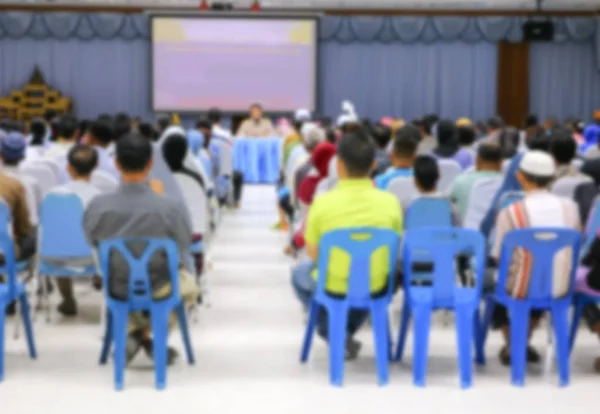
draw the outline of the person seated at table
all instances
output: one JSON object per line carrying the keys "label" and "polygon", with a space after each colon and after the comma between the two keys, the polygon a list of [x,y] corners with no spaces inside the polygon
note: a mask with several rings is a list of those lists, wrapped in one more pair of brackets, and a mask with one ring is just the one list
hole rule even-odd
{"label": "person seated at table", "polygon": [[[496,236],[492,252],[493,261],[499,262],[504,237],[513,230],[541,227],[556,227],[580,230],[580,222],[577,207],[574,202],[550,193],[549,188],[556,174],[556,166],[552,156],[542,151],[535,150],[526,152],[520,163],[517,178],[525,194],[524,199],[514,203],[502,210],[496,220]],[[530,252],[518,248],[512,256],[506,287],[508,294],[519,299],[527,298],[531,263],[539,258],[532,258]],[[569,271],[572,265],[570,249],[563,249],[554,256],[553,293],[559,298],[569,290]],[[504,306],[496,304],[492,318],[494,328],[502,331],[505,339],[505,345],[498,356],[503,365],[510,365],[509,328],[509,316]],[[542,312],[532,309],[530,323],[530,336],[538,325]],[[532,346],[527,347],[527,361],[533,363],[540,362],[540,355]]]}
{"label": "person seated at table", "polygon": [[271,137],[275,135],[275,130],[270,119],[266,118],[264,115],[262,105],[255,103],[249,107],[249,118],[243,121],[237,132],[238,137],[260,138],[267,137]]}
{"label": "person seated at table", "polygon": [[[376,189],[369,177],[374,166],[376,149],[371,138],[361,131],[344,134],[337,146],[337,168],[340,181],[334,189],[316,198],[309,210],[305,234],[306,250],[310,260],[301,263],[292,270],[292,284],[297,296],[306,309],[310,306],[311,298],[316,288],[316,268],[319,258],[319,244],[324,234],[334,230],[358,227],[372,227],[389,229],[402,233],[402,214],[396,199],[392,194]],[[328,293],[335,296],[344,296],[348,287],[348,264],[346,259],[334,252],[331,256],[328,268],[326,287]],[[356,359],[362,344],[353,337],[368,316],[368,312],[360,310],[351,310],[349,314],[346,348],[346,359]],[[389,270],[386,265],[387,255],[373,257],[370,277],[373,295],[386,294]],[[327,340],[327,320],[325,312],[322,308],[318,320],[318,335]]]}
{"label": "person seated at table", "polygon": [[375,177],[375,183],[378,189],[387,190],[391,181],[398,177],[412,177],[414,173],[412,169],[416,154],[420,137],[420,131],[414,126],[409,124],[401,128],[396,135],[392,143],[392,150],[389,156],[391,161],[391,168],[382,174]]}
{"label": "person seated at table", "polygon": [[[149,174],[152,167],[152,145],[147,139],[135,134],[123,136],[116,144],[116,164],[122,175],[120,184],[115,192],[100,195],[92,200],[86,210],[84,217],[84,230],[89,243],[96,247],[103,241],[118,238],[148,238],[171,239],[177,243],[181,263],[185,263],[192,241],[191,224],[183,204],[163,195],[165,189],[155,181],[149,181]],[[137,312],[131,314],[128,329],[129,334],[126,350],[129,363],[142,347],[150,358],[153,353],[153,344],[150,336],[151,330],[148,318]],[[108,280],[110,295],[120,300],[127,300],[129,269],[124,259],[117,254],[110,257]],[[159,299],[171,293],[170,276],[165,255],[158,253],[150,259],[150,280],[154,298]],[[181,265],[179,271],[180,293],[187,306],[193,304],[197,296],[197,287],[189,271]],[[146,247],[145,243],[130,242],[129,247],[135,257],[139,257]],[[176,351],[169,347],[168,356],[169,365],[178,357]],[[175,326],[176,316],[171,314],[169,322],[169,332]]]}
{"label": "person seated at table", "polygon": [[[101,194],[101,191],[91,184],[91,174],[97,168],[98,162],[98,156],[96,151],[93,147],[86,145],[77,145],[70,149],[67,157],[68,161],[67,170],[71,179],[67,183],[52,190],[48,194],[75,194],[80,200],[84,210],[94,198]],[[64,316],[76,316],[77,312],[77,305],[73,293],[73,289],[72,278],[57,278],[58,289],[62,298],[62,302],[58,306],[57,310]],[[91,258],[80,261],[64,260],[54,260],[48,257],[48,262],[58,266],[86,267],[95,263]],[[94,279],[94,286],[97,288],[101,287],[101,279]]]}
{"label": "person seated at table", "polygon": [[472,166],[474,161],[474,157],[472,151],[466,149],[461,147],[458,140],[458,131],[455,125],[455,123],[450,120],[442,120],[437,125],[437,139],[438,145],[433,150],[431,154],[435,159],[451,159],[457,162],[461,167],[464,170]]}
{"label": "person seated at table", "polygon": [[460,175],[456,178],[451,186],[449,194],[451,200],[456,207],[461,219],[464,220],[467,210],[472,188],[478,181],[489,178],[497,177],[501,177],[502,159],[502,153],[499,145],[489,142],[483,142],[478,148],[476,162],[474,171],[466,172]]}

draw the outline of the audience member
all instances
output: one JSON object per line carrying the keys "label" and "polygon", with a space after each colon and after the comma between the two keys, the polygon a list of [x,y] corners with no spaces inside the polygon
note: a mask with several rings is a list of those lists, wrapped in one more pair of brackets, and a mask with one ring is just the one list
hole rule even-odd
{"label": "audience member", "polygon": [[377,147],[376,158],[376,166],[373,173],[375,175],[383,174],[391,166],[390,155],[388,149],[392,134],[391,128],[381,124],[376,124],[373,129],[372,134]]}
{"label": "audience member", "polygon": [[187,135],[188,146],[193,155],[197,157],[204,146],[205,137],[201,131],[202,127],[206,128],[207,121],[203,119],[196,121],[195,127],[188,130],[186,135]]}
{"label": "audience member", "polygon": [[[321,127],[314,125],[314,126],[305,130],[305,135],[303,138],[304,146],[308,154],[312,155],[301,165],[294,172],[295,176],[293,181],[295,186],[293,193],[299,195],[299,191],[301,184],[309,174],[312,171],[316,171],[318,176],[323,178],[328,176],[329,159],[327,160],[327,164],[319,166],[322,168],[314,164],[314,152],[317,146],[318,146],[326,140],[325,132]],[[335,153],[335,146],[332,145],[333,151],[332,158]],[[312,201],[312,195],[309,203],[304,202],[305,205],[309,205]],[[324,171],[324,175],[321,176],[321,171]],[[301,200],[302,197],[298,196],[297,198]],[[324,162],[321,159],[320,162]]]}
{"label": "audience member", "polygon": [[83,120],[79,120],[78,127],[78,135],[77,142],[81,142],[85,143],[87,134],[92,121],[88,119],[81,119]]}
{"label": "audience member", "polygon": [[[556,166],[551,156],[543,151],[534,150],[528,152],[522,157],[517,174],[517,178],[525,194],[524,200],[512,204],[501,211],[496,221],[496,236],[492,254],[497,263],[500,258],[503,239],[511,230],[541,227],[562,227],[580,230],[579,215],[574,201],[556,196],[548,190],[556,175]],[[506,287],[509,293],[516,298],[525,298],[528,292],[531,264],[533,259],[530,252],[519,248],[513,253]],[[576,263],[571,263],[570,249],[563,249],[554,256],[553,291],[558,298],[569,290],[569,269]],[[493,316],[493,326],[503,331],[506,345],[502,349],[499,356],[503,365],[510,365],[509,328],[509,316],[504,306],[496,304]],[[540,311],[531,311],[530,335],[537,326],[541,315]],[[539,362],[540,356],[530,345],[527,350],[527,362]]]}
{"label": "audience member", "polygon": [[[52,190],[50,194],[75,194],[80,200],[84,210],[93,199],[101,193],[96,187],[91,184],[91,174],[98,164],[98,156],[97,152],[93,147],[86,145],[78,145],[71,148],[68,154],[68,163],[67,170],[71,178],[67,183]],[[57,278],[58,289],[62,298],[62,302],[57,307],[58,312],[65,316],[71,317],[77,315],[77,304],[73,292],[72,278]],[[62,266],[85,267],[94,263],[92,258],[87,258],[76,261],[60,259],[45,258],[50,263],[57,266]]]}
{"label": "audience member", "polygon": [[432,114],[425,116],[422,121],[422,138],[419,143],[417,150],[417,155],[423,155],[430,154],[434,149],[437,145],[437,141],[433,134],[433,130],[439,119],[438,115]]}
{"label": "audience member", "polygon": [[47,137],[47,128],[46,124],[44,120],[40,118],[36,118],[31,121],[30,126],[30,131],[29,144],[26,149],[26,153],[25,158],[29,161],[33,161],[38,159],[44,156]]}
{"label": "audience member", "polygon": [[120,175],[115,166],[115,163],[113,157],[109,155],[109,148],[114,139],[114,135],[113,123],[108,119],[99,119],[91,123],[87,139],[87,143],[95,149],[97,156],[97,164],[98,169],[107,173],[117,180],[119,179]]}
{"label": "audience member", "polygon": [[558,127],[559,123],[556,117],[551,115],[547,117],[546,118],[543,126],[546,134],[550,135],[556,127]]}
{"label": "audience member", "polygon": [[336,153],[336,149],[334,145],[328,142],[319,142],[314,148],[311,153],[311,164],[314,168],[314,172],[307,175],[300,183],[298,191],[298,200],[306,206],[310,206],[312,204],[315,194],[317,186],[321,180],[327,177],[329,165],[330,161]]}
{"label": "audience member", "polygon": [[156,129],[158,133],[159,136],[163,134],[170,125],[171,127],[171,120],[169,116],[167,115],[162,115],[158,117],[156,125]]}
{"label": "audience member", "polygon": [[[361,132],[356,132],[343,135],[338,145],[337,169],[340,180],[334,189],[318,197],[313,203],[309,211],[305,236],[307,253],[311,260],[299,264],[292,272],[292,282],[296,294],[306,309],[310,306],[311,298],[315,290],[315,267],[319,259],[319,244],[323,235],[330,231],[355,227],[374,227],[390,229],[402,233],[402,214],[397,201],[393,195],[375,188],[369,178],[371,171],[374,166],[376,148],[369,136]],[[345,257],[334,251],[330,255],[327,273],[326,290],[330,295],[344,295],[348,287],[348,266]],[[386,294],[390,269],[386,265],[387,254],[373,256],[371,263],[370,285],[374,295]],[[360,310],[350,310],[348,317],[348,327],[346,347],[346,359],[355,359],[362,345],[353,337],[367,318],[368,312]],[[327,320],[325,311],[321,310],[318,320],[318,335],[327,340]]]}
{"label": "audience member", "polygon": [[375,182],[377,188],[386,190],[393,179],[399,177],[412,177],[413,173],[412,169],[417,150],[420,134],[419,130],[414,125],[406,125],[398,131],[393,141],[392,151],[390,155],[391,163],[392,168],[383,174],[376,177]]}
{"label": "audience member", "polygon": [[[184,207],[181,203],[163,195],[161,186],[151,185],[148,179],[152,164],[153,147],[148,140],[138,135],[127,135],[120,138],[116,145],[116,164],[122,175],[121,183],[115,193],[103,194],[93,199],[86,210],[84,218],[84,228],[89,243],[97,247],[101,241],[117,238],[149,238],[172,239],[176,241],[183,264],[186,260],[192,240],[191,225]],[[148,318],[140,313],[132,313],[128,329],[127,362],[131,360],[142,347],[151,358],[153,353],[150,324]],[[128,291],[129,268],[119,254],[112,254],[109,269],[109,275],[105,275],[111,296],[122,300],[127,297]],[[150,269],[150,280],[154,297],[158,299],[170,294],[170,277],[165,255],[158,253],[151,258]],[[193,278],[187,270],[180,266],[179,279],[180,293],[188,306],[197,298],[197,289]],[[130,242],[129,246],[134,256],[139,257],[147,246],[137,242]],[[168,360],[171,364],[176,357],[176,352],[169,347]],[[173,328],[176,318],[172,314],[168,328]]]}
{"label": "audience member", "polygon": [[270,137],[275,135],[275,130],[270,119],[266,118],[264,115],[262,105],[255,103],[249,107],[249,118],[243,121],[237,132],[237,136],[242,137]]}
{"label": "audience member", "polygon": [[577,144],[568,130],[564,128],[555,128],[550,137],[551,143],[550,152],[556,163],[557,167],[555,177],[556,180],[565,177],[587,177],[583,174],[581,174],[577,168],[571,164],[576,155],[577,149]]}
{"label": "audience member", "polygon": [[183,135],[175,133],[167,137],[162,147],[163,156],[172,172],[177,173],[181,173],[189,176],[195,180],[205,193],[206,191],[206,187],[202,176],[184,166],[183,162],[188,151],[188,141]]}
{"label": "audience member", "polygon": [[78,133],[78,123],[76,118],[70,115],[64,115],[59,118],[59,121],[57,135],[53,144],[46,152],[46,156],[57,160],[61,166],[66,167],[66,157],[70,149],[77,143]]}
{"label": "audience member", "polygon": [[586,126],[583,133],[585,142],[586,149],[584,155],[584,159],[589,159],[600,158],[600,110],[594,111],[594,120],[590,125]]}
{"label": "audience member", "polygon": [[129,115],[124,113],[118,113],[114,119],[114,141],[118,141],[122,137],[126,135],[130,134],[132,127],[132,123],[131,119]]}
{"label": "audience member", "polygon": [[461,167],[464,170],[472,166],[474,161],[474,155],[472,151],[460,147],[458,139],[458,132],[454,122],[447,120],[441,120],[437,126],[437,139],[438,145],[433,150],[431,154],[435,159],[451,159],[456,161]]}
{"label": "audience member", "polygon": [[158,133],[150,122],[141,122],[138,126],[138,133],[147,139],[152,142],[155,142],[158,138]]}
{"label": "audience member", "polygon": [[463,173],[456,178],[450,189],[450,198],[456,207],[461,219],[464,220],[473,187],[479,180],[501,176],[502,159],[500,147],[494,143],[484,142],[479,146],[474,171]]}
{"label": "audience member", "polygon": [[292,150],[298,145],[302,144],[303,140],[302,134],[301,134],[303,125],[311,120],[310,113],[309,111],[301,109],[296,111],[294,118],[294,123],[293,127],[288,135],[284,138],[282,158],[282,165],[284,169],[287,164],[287,162]]}
{"label": "audience member", "polygon": [[539,124],[537,115],[533,114],[529,114],[525,119],[524,140],[523,144],[528,146],[531,141],[536,138],[540,137],[544,132],[542,128],[541,128]]}
{"label": "audience member", "polygon": [[505,159],[510,159],[514,157],[517,152],[520,148],[521,141],[520,132],[516,128],[509,126],[502,128],[498,139],[498,143],[500,147],[502,156]]}
{"label": "audience member", "polygon": [[436,197],[442,197],[442,194],[438,192],[437,187],[440,177],[440,171],[436,159],[428,156],[419,155],[415,158],[413,166],[415,185],[419,193],[419,197],[427,196]]}
{"label": "audience member", "polygon": [[460,147],[468,150],[475,151],[476,136],[476,132],[472,125],[464,125],[462,126],[458,125],[458,140]]}

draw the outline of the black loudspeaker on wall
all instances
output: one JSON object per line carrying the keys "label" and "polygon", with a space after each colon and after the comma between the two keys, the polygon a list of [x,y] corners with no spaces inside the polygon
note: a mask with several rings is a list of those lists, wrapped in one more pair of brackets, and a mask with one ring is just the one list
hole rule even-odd
{"label": "black loudspeaker on wall", "polygon": [[524,41],[529,42],[548,42],[554,40],[554,24],[550,21],[543,21],[539,22],[526,22],[523,26],[523,35]]}

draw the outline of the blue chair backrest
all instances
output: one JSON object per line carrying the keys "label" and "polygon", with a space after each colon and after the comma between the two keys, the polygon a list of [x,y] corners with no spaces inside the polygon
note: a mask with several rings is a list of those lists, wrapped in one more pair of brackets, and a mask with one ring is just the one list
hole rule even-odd
{"label": "blue chair backrest", "polygon": [[9,207],[3,199],[0,199],[0,232],[10,234],[11,216],[11,212]]}
{"label": "blue chair backrest", "polygon": [[371,257],[377,249],[387,247],[389,256],[388,269],[390,277],[388,284],[388,293],[391,294],[393,287],[399,241],[399,235],[394,230],[374,228],[352,228],[331,231],[324,234],[320,240],[319,247],[317,294],[324,294],[326,290],[326,282],[330,256],[333,249],[337,248],[346,252],[350,257],[350,266],[348,276],[348,284],[347,299],[351,301],[361,301],[370,298],[371,265]]}
{"label": "blue chair backrest", "polygon": [[485,239],[481,233],[475,230],[446,227],[444,228],[425,228],[409,230],[404,237],[403,256],[404,278],[405,289],[408,289],[413,279],[412,264],[426,253],[435,266],[432,273],[433,299],[438,302],[451,301],[454,297],[457,277],[456,256],[463,253],[473,259],[469,263],[475,263],[473,270],[477,276],[476,283],[476,289],[480,292],[483,286],[483,281],[486,258],[486,246]]}
{"label": "blue chair backrest", "polygon": [[84,210],[83,205],[79,197],[74,194],[62,194],[50,193],[44,199],[41,206],[40,221],[40,232],[39,253],[41,257],[80,258],[92,257],[92,251],[86,240],[83,229],[83,218]]}
{"label": "blue chair backrest", "polygon": [[7,278],[5,282],[8,286],[8,296],[15,299],[16,295],[17,276],[16,261],[12,238],[4,231],[0,231],[0,249],[5,259],[4,267]]}
{"label": "blue chair backrest", "polygon": [[[170,301],[180,299],[178,268],[179,257],[176,243],[170,239],[142,238],[120,238],[101,242],[99,246],[99,257],[102,273],[109,282],[104,284],[108,300],[115,300],[110,293],[110,277],[114,277],[110,273],[110,256],[113,251],[118,252],[126,262],[129,268],[128,289],[128,302],[148,307],[153,300],[149,271],[149,262],[155,253],[165,252],[168,264],[168,269],[171,281],[171,296],[160,300]],[[146,247],[139,258],[134,257],[129,248],[127,243],[145,243]]]}
{"label": "blue chair backrest", "polygon": [[576,230],[561,228],[542,227],[514,230],[508,233],[503,239],[499,266],[499,277],[497,285],[497,295],[506,295],[506,284],[513,252],[515,248],[523,248],[530,252],[533,259],[529,281],[528,299],[535,300],[548,300],[553,298],[553,268],[555,254],[567,247],[571,247],[572,251],[569,292],[572,293],[580,246],[581,234]]}
{"label": "blue chair backrest", "polygon": [[418,228],[429,227],[452,227],[452,207],[450,202],[447,198],[439,197],[420,197],[413,201],[409,206],[406,212],[405,223],[405,229],[406,231]]}

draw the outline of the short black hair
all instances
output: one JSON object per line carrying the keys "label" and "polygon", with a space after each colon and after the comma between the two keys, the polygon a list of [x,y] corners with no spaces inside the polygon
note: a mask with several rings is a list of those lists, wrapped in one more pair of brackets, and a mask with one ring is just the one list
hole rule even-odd
{"label": "short black hair", "polygon": [[414,178],[419,187],[425,191],[430,192],[435,191],[440,175],[439,167],[436,159],[428,155],[421,155],[416,157],[413,167]]}
{"label": "short black hair", "polygon": [[214,125],[220,123],[222,118],[222,113],[220,109],[218,108],[210,108],[207,114],[207,118],[210,123]]}
{"label": "short black hair", "polygon": [[99,118],[91,124],[90,128],[90,132],[94,139],[103,144],[108,145],[114,138],[115,132],[114,134],[113,124],[112,120],[104,118]]}
{"label": "short black hair", "polygon": [[498,144],[490,142],[484,142],[479,145],[477,152],[477,158],[484,161],[492,163],[499,163],[503,160],[501,147]]}
{"label": "short black hair", "polygon": [[98,155],[96,149],[88,145],[76,145],[71,148],[68,154],[68,162],[78,175],[83,176],[89,176],[98,164]]}
{"label": "short black hair", "polygon": [[44,113],[43,117],[46,122],[50,123],[53,119],[57,117],[57,113],[55,110],[51,109],[47,109]]}
{"label": "short black hair", "polygon": [[114,123],[114,136],[117,141],[122,137],[129,134],[131,131],[131,119],[129,115],[124,113],[120,113],[115,116]]}
{"label": "short black hair", "polygon": [[46,124],[43,118],[34,118],[30,124],[30,130],[32,137],[31,145],[42,145],[46,134]]}
{"label": "short black hair", "polygon": [[159,131],[159,133],[161,133],[169,127],[171,123],[170,117],[166,115],[163,115],[157,118],[157,124]]}
{"label": "short black hair", "polygon": [[487,124],[488,128],[491,129],[499,129],[504,127],[505,125],[504,121],[501,117],[497,116],[495,116],[488,119]]}
{"label": "short black hair", "polygon": [[550,152],[557,164],[562,165],[570,164],[575,157],[577,152],[577,145],[575,141],[568,130],[564,128],[555,128],[550,137]]}
{"label": "short black hair", "polygon": [[75,134],[78,128],[78,124],[77,120],[74,116],[66,114],[61,116],[58,123],[58,129],[57,133],[59,137],[62,137],[67,139],[71,139],[76,138]]}
{"label": "short black hair", "polygon": [[80,120],[78,126],[78,131],[79,137],[82,137],[87,133],[90,126],[92,122],[88,119],[82,119],[84,120]]}
{"label": "short black hair", "polygon": [[420,132],[418,128],[412,125],[405,125],[397,131],[396,135],[393,142],[393,153],[397,156],[403,158],[413,157],[416,154],[420,137]]}
{"label": "short black hair", "polygon": [[439,116],[436,114],[429,114],[424,116],[422,123],[423,128],[426,135],[431,135],[432,133],[433,127],[439,120]]}
{"label": "short black hair", "polygon": [[390,128],[380,123],[379,123],[372,127],[372,132],[374,140],[377,145],[379,149],[385,149],[388,145],[391,139],[392,133]]}
{"label": "short black hair", "polygon": [[138,126],[138,133],[147,139],[152,141],[156,139],[157,137],[157,132],[154,128],[152,124],[148,122],[141,122]]}
{"label": "short black hair", "polygon": [[339,141],[337,147],[337,154],[339,158],[343,163],[350,177],[368,177],[370,171],[374,164],[376,148],[372,138],[361,130],[345,133]]}
{"label": "short black hair", "polygon": [[551,142],[549,136],[545,134],[539,134],[532,138],[528,143],[528,148],[531,150],[540,150],[546,152],[550,152]]}
{"label": "short black hair", "polygon": [[533,114],[529,114],[525,119],[525,127],[527,128],[531,127],[538,126],[539,123],[537,115]]}
{"label": "short black hair", "polygon": [[475,129],[471,126],[459,126],[458,129],[458,140],[460,145],[465,146],[470,146],[475,142],[476,138],[476,134]]}
{"label": "short black hair", "polygon": [[127,134],[117,141],[116,148],[116,158],[118,165],[126,172],[133,173],[143,171],[148,165],[152,158],[152,145],[150,141],[139,134]]}
{"label": "short black hair", "polygon": [[210,121],[209,120],[205,118],[202,118],[197,121],[195,126],[197,130],[198,129],[212,129],[212,125]]}
{"label": "short black hair", "polygon": [[332,128],[328,128],[326,131],[326,140],[331,143],[334,144],[336,143],[336,133],[334,129]]}

